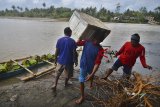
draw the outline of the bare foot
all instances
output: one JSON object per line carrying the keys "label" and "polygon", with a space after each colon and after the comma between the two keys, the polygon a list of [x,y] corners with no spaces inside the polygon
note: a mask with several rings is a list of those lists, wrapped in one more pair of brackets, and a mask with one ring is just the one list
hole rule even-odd
{"label": "bare foot", "polygon": [[80,104],[85,100],[83,99],[85,98],[81,97],[75,101],[76,104]]}
{"label": "bare foot", "polygon": [[56,86],[55,85],[50,88],[55,92],[56,92]]}
{"label": "bare foot", "polygon": [[71,81],[67,81],[69,82],[64,85],[66,87],[67,87],[73,84]]}

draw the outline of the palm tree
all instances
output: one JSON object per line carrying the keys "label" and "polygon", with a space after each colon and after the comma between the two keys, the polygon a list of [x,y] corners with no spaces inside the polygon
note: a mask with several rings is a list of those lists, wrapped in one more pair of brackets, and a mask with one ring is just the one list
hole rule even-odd
{"label": "palm tree", "polygon": [[156,12],[160,13],[160,6],[159,6],[153,10],[157,11]]}
{"label": "palm tree", "polygon": [[15,8],[15,5],[12,5],[12,9],[15,10],[16,6]]}
{"label": "palm tree", "polygon": [[42,4],[44,8],[46,7],[46,3],[45,2]]}

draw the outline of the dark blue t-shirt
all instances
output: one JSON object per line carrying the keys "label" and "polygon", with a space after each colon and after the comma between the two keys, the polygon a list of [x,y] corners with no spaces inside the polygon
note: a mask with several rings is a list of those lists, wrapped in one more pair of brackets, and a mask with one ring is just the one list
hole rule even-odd
{"label": "dark blue t-shirt", "polygon": [[65,36],[61,38],[57,41],[56,47],[59,51],[58,56],[58,60],[57,61],[58,63],[63,65],[72,64],[74,63],[74,57],[73,53],[76,49],[76,45],[75,41],[71,38],[67,36]]}
{"label": "dark blue t-shirt", "polygon": [[80,64],[80,68],[85,71],[89,73],[92,72],[93,66],[94,68],[96,58],[98,54],[100,48],[103,48],[99,45],[97,45],[93,43],[88,41],[88,42],[85,43],[82,54]]}

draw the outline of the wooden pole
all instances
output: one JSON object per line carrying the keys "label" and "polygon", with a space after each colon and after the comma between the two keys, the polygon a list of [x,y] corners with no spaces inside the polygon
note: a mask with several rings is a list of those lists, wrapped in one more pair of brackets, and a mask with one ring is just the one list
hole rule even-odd
{"label": "wooden pole", "polygon": [[13,60],[12,61],[16,63],[27,71],[33,75],[35,75],[32,71],[22,65],[17,62]]}
{"label": "wooden pole", "polygon": [[42,60],[45,62],[55,66],[55,64],[49,61],[45,60]]}

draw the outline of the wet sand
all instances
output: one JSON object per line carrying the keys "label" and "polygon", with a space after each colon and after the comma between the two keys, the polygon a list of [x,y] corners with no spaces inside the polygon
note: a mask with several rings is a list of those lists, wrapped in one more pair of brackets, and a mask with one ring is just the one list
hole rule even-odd
{"label": "wet sand", "polygon": [[[91,106],[88,100],[84,101],[85,102],[80,105],[77,105],[74,101],[80,97],[79,86],[78,77],[79,71],[78,73],[76,69],[74,76],[71,80],[73,84],[67,87],[64,87],[64,75],[61,76],[58,84],[57,91],[56,93],[52,91],[51,87],[52,83],[53,85],[54,73],[51,73],[39,78],[35,79],[33,79],[27,82],[23,82],[19,80],[15,79],[12,79],[12,81],[16,81],[15,83],[9,84],[7,85],[3,84],[0,89],[0,107],[86,107]],[[88,87],[88,85],[87,84],[85,90],[86,92],[91,91]],[[6,80],[2,81],[0,82],[5,82]]]}

